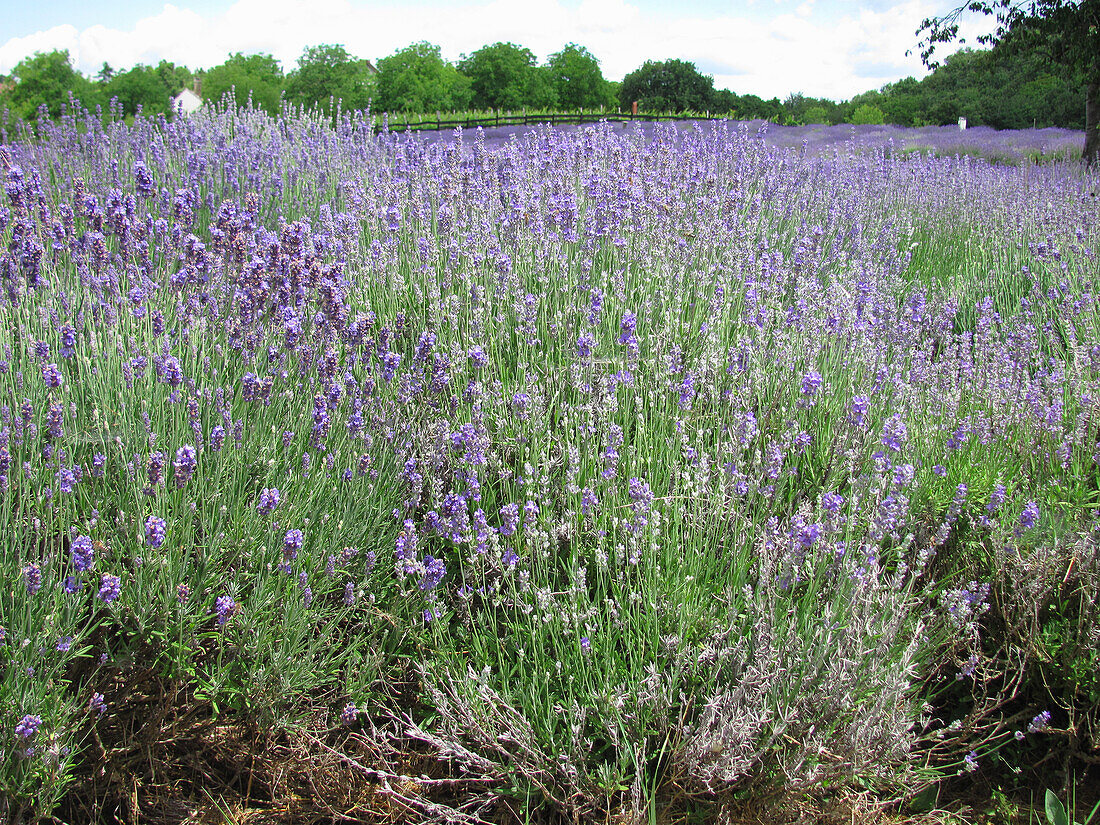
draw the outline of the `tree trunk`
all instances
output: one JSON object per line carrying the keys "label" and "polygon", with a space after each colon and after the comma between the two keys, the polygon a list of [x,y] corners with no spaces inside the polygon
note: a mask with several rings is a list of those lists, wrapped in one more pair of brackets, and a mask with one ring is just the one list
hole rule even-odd
{"label": "tree trunk", "polygon": [[1096,166],[1100,160],[1100,78],[1094,75],[1088,82],[1086,89],[1085,142],[1083,152],[1083,159],[1088,166]]}

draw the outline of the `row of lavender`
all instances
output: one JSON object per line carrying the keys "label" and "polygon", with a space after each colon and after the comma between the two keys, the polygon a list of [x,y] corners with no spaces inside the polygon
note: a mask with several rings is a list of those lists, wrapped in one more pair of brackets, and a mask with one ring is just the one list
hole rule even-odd
{"label": "row of lavender", "polygon": [[[403,729],[492,783],[574,813],[614,801],[641,809],[669,786],[717,793],[759,782],[801,787],[840,777],[878,777],[894,791],[980,764],[987,753],[1032,747],[1051,720],[1092,742],[1096,710],[1025,685],[1006,701],[1008,626],[1039,637],[1066,612],[1039,615],[1035,605],[1068,597],[1079,629],[1064,640],[1076,673],[1096,673],[1100,353],[1097,179],[1060,165],[1015,171],[971,160],[838,148],[815,153],[770,149],[745,125],[529,132],[490,152],[476,135],[434,143],[373,133],[368,123],[211,111],[190,119],[109,124],[70,116],[0,150],[6,185],[0,266],[0,511],[4,525],[0,606],[0,791],[47,812],[82,769],[89,730],[111,731],[113,708],[145,678],[183,681],[197,700],[291,725],[323,710],[348,731],[395,708],[385,688],[398,663],[411,661],[432,722],[407,717]],[[1001,637],[983,630],[994,603]]]}

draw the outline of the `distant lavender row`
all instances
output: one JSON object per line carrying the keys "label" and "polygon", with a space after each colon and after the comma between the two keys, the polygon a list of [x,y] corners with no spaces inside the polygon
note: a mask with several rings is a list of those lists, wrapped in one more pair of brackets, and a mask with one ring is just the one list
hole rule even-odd
{"label": "distant lavender row", "polygon": [[[834,150],[853,151],[890,148],[903,152],[927,152],[942,156],[971,155],[1002,163],[1046,162],[1079,158],[1084,139],[1083,132],[1056,128],[999,131],[985,125],[960,131],[956,126],[933,126],[913,128],[890,125],[833,125],[781,126],[765,121],[734,122],[735,126],[745,128],[768,146],[779,149],[803,149],[815,153]],[[487,147],[499,147],[514,136],[521,136],[535,127],[484,128],[484,139]],[[618,133],[640,130],[643,134],[652,135],[655,123],[622,124],[616,123],[608,127]],[[422,133],[428,142],[451,140],[451,131]],[[558,126],[558,130],[568,133],[584,128],[576,126]],[[692,128],[690,124],[680,123],[675,127],[684,130]]]}

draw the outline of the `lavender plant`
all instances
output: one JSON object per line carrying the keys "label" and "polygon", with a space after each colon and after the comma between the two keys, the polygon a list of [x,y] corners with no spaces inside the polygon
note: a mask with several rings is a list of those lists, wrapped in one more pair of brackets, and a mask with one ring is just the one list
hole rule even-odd
{"label": "lavender plant", "polygon": [[[0,620],[0,791],[44,816],[82,769],[80,741],[113,712],[99,687],[124,670],[172,678],[214,709],[282,726],[305,725],[322,709],[341,730],[388,712],[406,732],[504,792],[577,816],[621,806],[639,815],[672,787],[711,797],[758,787],[806,790],[861,779],[894,796],[977,763],[1014,738],[1005,703],[1043,698],[1008,693],[1011,655],[1067,611],[1028,624],[1028,607],[1054,596],[1070,601],[1081,632],[1068,655],[1078,668],[1095,661],[1098,438],[1093,410],[1100,395],[1096,180],[1063,163],[1010,169],[966,157],[901,152],[851,136],[812,151],[769,143],[754,124],[533,130],[494,147],[480,133],[441,140],[374,133],[370,118],[207,110],[189,119],[110,121],[75,111],[0,148],[6,202],[0,213],[0,510],[6,530]],[[387,681],[412,677],[426,716],[393,702]],[[1098,709],[1073,700],[1059,712],[1093,737]],[[990,609],[1013,631],[991,636]]]}

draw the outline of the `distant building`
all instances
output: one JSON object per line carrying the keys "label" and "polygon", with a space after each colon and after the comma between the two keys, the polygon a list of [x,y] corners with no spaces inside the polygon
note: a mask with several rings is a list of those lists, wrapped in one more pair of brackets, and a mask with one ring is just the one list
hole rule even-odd
{"label": "distant building", "polygon": [[186,88],[172,99],[172,111],[181,111],[185,114],[189,114],[199,109],[203,104],[203,100],[196,91]]}

